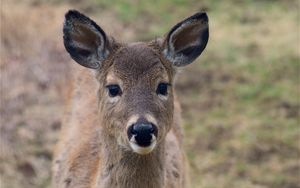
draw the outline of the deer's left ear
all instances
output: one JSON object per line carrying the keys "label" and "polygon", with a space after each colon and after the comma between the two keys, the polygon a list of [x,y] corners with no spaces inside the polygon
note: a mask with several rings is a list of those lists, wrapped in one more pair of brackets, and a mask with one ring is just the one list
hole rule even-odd
{"label": "deer's left ear", "polygon": [[184,66],[189,64],[193,62],[202,52],[205,48],[207,44],[209,36],[208,17],[206,13],[200,12],[184,20],[173,27],[166,37],[163,44],[163,52],[166,58],[173,63],[174,66]]}

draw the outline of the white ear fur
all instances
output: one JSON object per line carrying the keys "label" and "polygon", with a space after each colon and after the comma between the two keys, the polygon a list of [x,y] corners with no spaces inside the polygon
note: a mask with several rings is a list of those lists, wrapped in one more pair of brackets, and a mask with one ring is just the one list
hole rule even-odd
{"label": "white ear fur", "polygon": [[92,20],[84,15],[75,10],[71,10],[66,13],[65,17],[65,21],[63,30],[64,36],[64,44],[66,49],[74,60],[81,65],[90,68],[94,69],[98,69],[101,67],[101,63],[107,58],[109,54],[108,45],[109,42],[104,31]]}
{"label": "white ear fur", "polygon": [[209,34],[208,27],[208,18],[206,13],[197,13],[174,26],[167,36],[164,43],[164,48],[163,53],[168,60],[172,62],[174,66],[184,66],[193,62],[202,52],[205,48],[208,41]]}

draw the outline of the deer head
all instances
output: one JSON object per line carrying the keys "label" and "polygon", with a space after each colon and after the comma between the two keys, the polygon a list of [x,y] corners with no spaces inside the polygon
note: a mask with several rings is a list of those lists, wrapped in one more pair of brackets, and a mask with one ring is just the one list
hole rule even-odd
{"label": "deer head", "polygon": [[186,19],[174,26],[171,30],[165,37],[146,43],[142,42],[138,43],[125,44],[117,42],[106,34],[95,22],[77,11],[71,10],[66,14],[63,32],[64,32],[64,44],[66,49],[74,60],[81,65],[88,68],[93,69],[99,84],[98,93],[100,117],[102,121],[101,127],[102,133],[114,141],[117,145],[139,154],[147,154],[153,151],[159,143],[163,141],[172,127],[173,122],[174,104],[174,78],[177,68],[192,63],[202,52],[205,48],[208,41],[209,34],[208,27],[208,16],[204,13],[198,13]]}

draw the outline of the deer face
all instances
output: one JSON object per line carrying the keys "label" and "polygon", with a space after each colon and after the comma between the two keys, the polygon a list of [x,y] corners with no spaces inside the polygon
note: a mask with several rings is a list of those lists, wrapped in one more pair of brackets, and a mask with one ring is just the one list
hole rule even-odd
{"label": "deer face", "polygon": [[64,42],[66,49],[74,60],[81,65],[95,70],[99,84],[98,95],[101,120],[103,120],[102,129],[106,134],[115,139],[118,145],[131,150],[139,154],[147,154],[154,150],[157,145],[165,139],[166,135],[172,126],[174,109],[173,88],[174,75],[177,67],[189,64],[195,60],[203,51],[208,41],[208,19],[205,13],[199,13],[177,24],[168,34],[165,38],[149,43],[119,44],[112,39],[107,37],[103,30],[94,22],[85,16],[76,11],[69,11],[66,15],[64,27]]}
{"label": "deer face", "polygon": [[150,152],[160,140],[164,138],[166,134],[169,130],[171,125],[173,112],[173,93],[172,88],[173,74],[173,70],[170,63],[161,59],[160,55],[156,53],[153,49],[146,44],[142,43],[138,43],[119,48],[111,60],[111,64],[103,78],[101,87],[100,85],[101,99],[100,105],[104,105],[103,110],[109,118],[105,118],[109,121],[108,125],[114,126],[111,128],[117,128],[116,132],[121,131],[118,138],[121,145],[128,145],[136,152],[142,154]]}

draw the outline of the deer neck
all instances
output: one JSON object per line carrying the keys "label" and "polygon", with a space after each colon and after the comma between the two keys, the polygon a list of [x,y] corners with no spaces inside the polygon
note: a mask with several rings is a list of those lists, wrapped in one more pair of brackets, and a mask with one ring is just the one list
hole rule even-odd
{"label": "deer neck", "polygon": [[119,146],[115,140],[116,139],[105,138],[108,139],[104,142],[104,146],[100,156],[101,160],[101,166],[99,172],[99,176],[97,185],[97,188],[106,188],[111,187],[122,188],[126,187],[135,188],[160,188],[164,186],[165,167],[164,150],[164,143],[160,143],[160,144],[154,151],[149,154],[145,155],[140,155]]}

